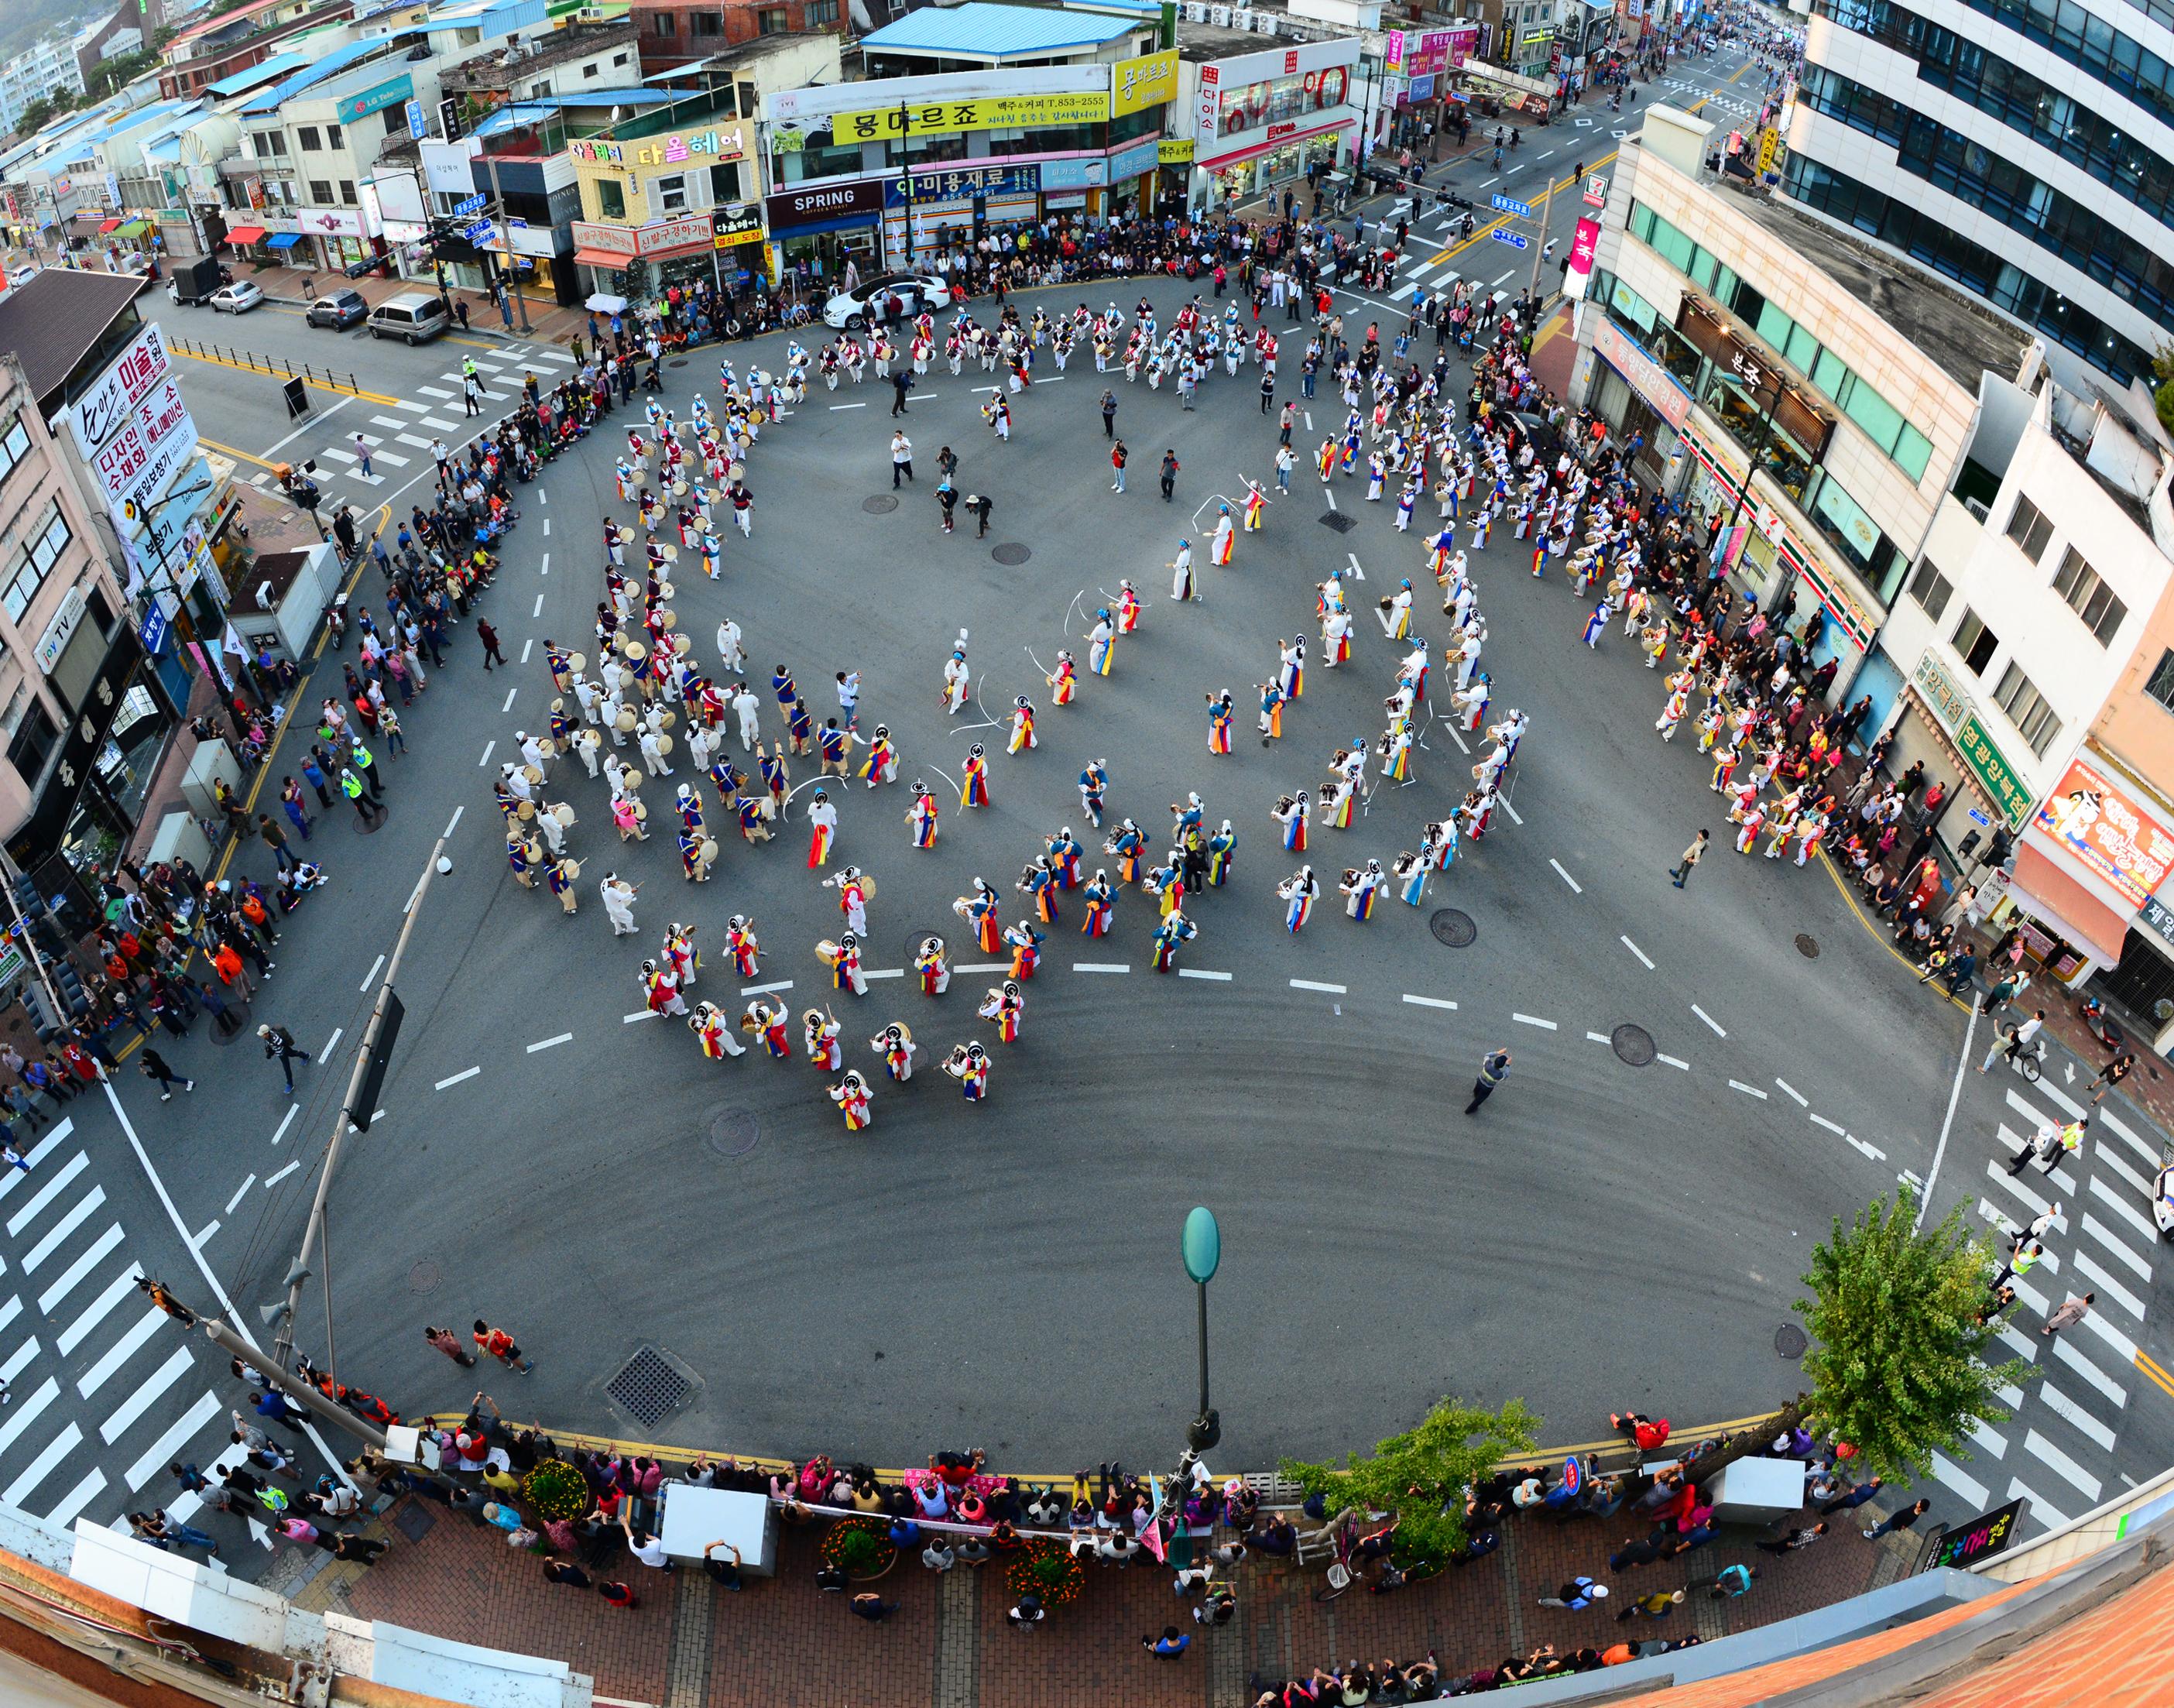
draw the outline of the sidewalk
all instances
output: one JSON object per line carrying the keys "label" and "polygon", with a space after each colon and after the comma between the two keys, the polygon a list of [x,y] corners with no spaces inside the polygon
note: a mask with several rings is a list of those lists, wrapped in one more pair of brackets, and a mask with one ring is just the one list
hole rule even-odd
{"label": "sidewalk", "polygon": [[[466,303],[471,321],[462,334],[457,327],[455,335],[511,342],[565,343],[586,331],[587,311],[579,306],[562,306],[553,298],[531,290],[523,292],[532,330],[524,333],[518,329],[518,307],[514,327],[509,331],[490,297],[481,292],[449,287],[445,295],[457,305]],[[337,271],[261,265],[228,259],[236,279],[255,282],[271,300],[295,307],[307,306],[302,284],[307,279],[318,296],[353,289],[374,307],[394,295],[419,291],[436,295],[435,287],[429,279],[387,278],[375,275],[350,280]]]}
{"label": "sidewalk", "polygon": [[[1626,1518],[1519,1521],[1491,1557],[1386,1597],[1359,1587],[1327,1604],[1312,1598],[1326,1581],[1318,1569],[1247,1562],[1236,1575],[1239,1618],[1219,1631],[1196,1627],[1163,1567],[1090,1568],[1083,1593],[1030,1635],[1010,1630],[1002,1563],[938,1575],[906,1558],[870,1587],[901,1606],[884,1625],[872,1628],[813,1586],[820,1524],[782,1532],[778,1576],[729,1594],[690,1570],[668,1578],[619,1555],[594,1576],[625,1578],[641,1598],[631,1612],[614,1610],[594,1593],[545,1583],[540,1561],[434,1503],[408,1500],[390,1512],[392,1547],[376,1567],[329,1566],[303,1591],[301,1604],[399,1623],[449,1638],[562,1659],[594,1678],[598,1697],[682,1708],[877,1703],[960,1708],[1067,1708],[1088,1700],[1181,1708],[1241,1708],[1256,1696],[1250,1673],[1270,1684],[1351,1660],[1412,1662],[1434,1651],[1447,1680],[1549,1642],[1562,1652],[1627,1640],[1723,1635],[1795,1616],[1904,1576],[1921,1544],[1907,1536],[1868,1543],[1859,1535],[1875,1509],[1839,1514],[1814,1548],[1779,1559],[1751,1548],[1762,1532],[1733,1530],[1682,1565],[1606,1571],[1609,1552],[1645,1527]],[[1613,1614],[1640,1593],[1679,1587],[1738,1561],[1758,1565],[1762,1576],[1743,1599],[1720,1603],[1695,1590],[1669,1619],[1618,1624]],[[1534,1603],[1581,1571],[1611,1583],[1614,1600],[1576,1614]],[[1182,1660],[1155,1659],[1138,1643],[1174,1623],[1196,1640]]]}

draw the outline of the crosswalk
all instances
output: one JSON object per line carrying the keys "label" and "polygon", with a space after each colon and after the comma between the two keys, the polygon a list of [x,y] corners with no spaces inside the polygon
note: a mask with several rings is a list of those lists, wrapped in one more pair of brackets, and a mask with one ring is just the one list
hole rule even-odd
{"label": "crosswalk", "polygon": [[[2148,1210],[2157,1149],[2104,1105],[2090,1110],[2043,1079],[2025,1092],[2008,1086],[1998,1131],[2001,1147],[1987,1162],[1976,1213],[2002,1237],[2042,1215],[2059,1212],[2045,1237],[2046,1253],[2026,1275],[2010,1278],[2020,1303],[1998,1337],[2009,1352],[2036,1365],[2040,1376],[2020,1392],[2004,1391],[2012,1419],[1998,1430],[1982,1425],[1971,1433],[1975,1452],[1968,1470],[1936,1454],[1935,1479],[1975,1512],[2020,1496],[2030,1500],[2025,1524],[2032,1531],[2055,1527],[2105,1500],[2120,1476],[2112,1462],[2133,1386],[2143,1374],[2133,1336],[2141,1334],[2161,1239]],[[2042,1123],[2087,1114],[2092,1118],[2086,1146],[2047,1173],[2034,1162],[2014,1176],[2008,1165]],[[2048,1338],[2036,1331],[2066,1295],[2096,1295],[2090,1311],[2078,1326]]]}
{"label": "crosswalk", "polygon": [[[320,463],[333,465],[325,472],[371,488],[385,485],[388,478],[377,467],[405,471],[420,458],[387,447],[387,443],[411,447],[427,457],[430,441],[424,430],[440,436],[449,447],[457,448],[484,421],[450,408],[463,397],[463,374],[458,363],[435,377],[435,384],[414,386],[414,390],[430,403],[399,399],[387,406],[406,414],[373,413],[359,435],[369,450],[371,471],[365,473],[360,456],[347,445],[327,446],[316,453]],[[519,386],[524,375],[532,371],[554,382],[575,365],[570,354],[543,346],[529,348],[478,349],[465,358],[475,365],[487,392],[496,392],[500,397]]]}
{"label": "crosswalk", "polygon": [[30,1170],[8,1170],[0,1192],[0,1372],[12,1403],[0,1408],[0,1500],[65,1527],[79,1516],[125,1527],[125,1511],[157,1504],[179,1510],[154,1484],[177,1456],[203,1459],[230,1446],[225,1405],[208,1384],[213,1372],[200,1338],[185,1337],[135,1286],[144,1272],[127,1230],[107,1208],[105,1190],[91,1177],[90,1159],[72,1117],[62,1120],[26,1154]]}

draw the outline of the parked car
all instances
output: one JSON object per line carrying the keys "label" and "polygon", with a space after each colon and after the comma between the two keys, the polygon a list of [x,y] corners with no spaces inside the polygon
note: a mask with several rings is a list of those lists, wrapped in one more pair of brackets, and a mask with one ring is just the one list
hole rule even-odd
{"label": "parked car", "polygon": [[366,320],[370,312],[368,303],[359,293],[350,289],[342,289],[319,295],[306,311],[306,320],[310,326],[343,330]]}
{"label": "parked car", "polygon": [[409,291],[389,299],[370,313],[367,325],[373,338],[398,337],[412,346],[434,338],[448,330],[452,318],[441,298],[423,293]]}
{"label": "parked car", "polygon": [[[828,326],[857,329],[884,316],[880,301],[885,295],[898,298],[903,315],[911,316],[925,307],[933,310],[945,308],[951,300],[950,287],[942,279],[932,274],[902,273],[881,275],[866,281],[852,292],[842,292],[827,300],[822,314]],[[870,303],[879,304],[872,315]]]}
{"label": "parked car", "polygon": [[208,305],[215,311],[235,314],[245,312],[262,304],[264,300],[264,293],[253,281],[243,280],[223,287],[211,295]]}

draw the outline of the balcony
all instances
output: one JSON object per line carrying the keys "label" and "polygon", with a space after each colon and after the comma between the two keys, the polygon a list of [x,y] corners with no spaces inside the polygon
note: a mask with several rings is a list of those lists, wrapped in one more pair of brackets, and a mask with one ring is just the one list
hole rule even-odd
{"label": "balcony", "polygon": [[639,35],[633,23],[623,20],[603,24],[571,24],[533,43],[495,51],[445,70],[441,79],[447,94],[507,94],[558,65],[622,46],[630,50],[630,62],[617,81],[623,85],[639,81],[639,68],[631,54]]}

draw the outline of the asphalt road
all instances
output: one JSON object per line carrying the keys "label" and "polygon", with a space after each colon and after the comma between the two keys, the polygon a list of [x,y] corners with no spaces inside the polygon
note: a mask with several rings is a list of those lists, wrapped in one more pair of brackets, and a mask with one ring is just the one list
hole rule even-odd
{"label": "asphalt road", "polygon": [[[1592,1435],[1611,1404],[1701,1419],[1757,1412],[1796,1391],[1775,1345],[1812,1242],[1908,1170],[1949,1202],[2021,1208],[1985,1170],[2022,1116],[1997,1080],[1955,1073],[1967,1017],[1927,994],[1858,921],[1827,870],[1714,853],[1679,893],[1665,873],[1693,830],[1721,819],[1692,743],[1658,741],[1658,684],[1615,630],[1595,653],[1576,643],[1585,609],[1502,532],[1476,561],[1497,701],[1532,713],[1511,805],[1414,911],[1389,900],[1361,927],[1329,905],[1293,940],[1272,888],[1291,868],[1267,813],[1279,792],[1317,782],[1332,748],[1376,731],[1397,657],[1366,607],[1422,559],[1357,483],[1300,475],[1196,606],[1169,610],[1166,562],[1274,454],[1252,370],[1209,382],[1197,413],[1114,375],[1131,490],[1111,493],[1090,355],[1060,377],[1046,354],[1006,446],[979,421],[978,374],[927,376],[908,419],[922,479],[890,511],[888,389],[816,390],[754,452],[754,539],[727,536],[724,579],[679,574],[677,612],[704,657],[721,614],[742,623],[757,676],[787,662],[816,708],[835,670],[863,673],[862,726],[890,725],[911,778],[947,776],[1022,691],[1041,705],[1040,750],[992,760],[992,807],[964,815],[949,793],[933,853],[906,846],[905,788],[842,791],[838,854],[878,875],[868,966],[899,970],[927,930],[976,959],[949,905],[977,873],[1003,890],[1060,824],[1083,833],[1073,779],[1090,756],[1110,761],[1111,809],[1156,834],[1188,788],[1240,835],[1235,878],[1199,907],[1181,980],[1149,972],[1151,904],[1128,893],[1108,939],[1083,942],[1075,905],[1051,934],[1019,1044],[998,1047],[971,1008],[995,976],[965,972],[933,1003],[901,978],[832,998],[811,948],[840,918],[805,862],[804,792],[776,843],[752,851],[727,835],[717,881],[687,889],[668,839],[615,846],[599,786],[560,761],[587,894],[576,919],[507,876],[488,785],[516,728],[540,726],[550,694],[541,640],[585,638],[625,417],[531,487],[488,614],[522,669],[484,675],[468,628],[406,720],[412,754],[387,763],[392,817],[370,838],[330,814],[312,846],[334,880],[293,919],[257,1015],[285,1022],[317,1056],[290,1105],[271,1063],[195,1037],[165,1052],[203,1083],[168,1105],[132,1074],[121,1089],[175,1215],[104,1116],[88,1170],[157,1268],[189,1276],[182,1227],[248,1318],[282,1289],[367,1007],[428,852],[448,827],[454,871],[433,880],[399,987],[408,1016],[376,1127],[349,1144],[331,1196],[330,1268],[341,1372],[408,1410],[462,1403],[475,1385],[420,1342],[425,1322],[505,1322],[538,1364],[484,1382],[507,1412],[631,1436],[909,1462],[938,1443],[975,1443],[1029,1468],[1170,1452],[1193,1404],[1192,1305],[1176,1246],[1186,1209],[1207,1203],[1223,1223],[1225,1264],[1210,1293],[1214,1392],[1232,1462],[1335,1452],[1403,1426],[1439,1395],[1530,1401],[1557,1440]],[[925,1051],[909,1087],[879,1083],[873,1128],[848,1135],[804,1062],[705,1061],[678,1022],[638,1021],[637,965],[676,917],[712,953],[697,994],[739,1006],[718,949],[732,912],[751,914],[789,1004],[836,1002],[855,1066],[884,1022],[905,1019]],[[2052,1384],[1933,1493],[1949,1516],[2014,1479],[2059,1512],[2167,1462],[2167,1392],[2090,1324],[2046,1357]],[[1279,636],[1311,629],[1312,584],[1356,559],[1360,643],[1349,668],[1312,672],[1279,749],[1209,756],[1201,695],[1263,679]],[[2076,1255],[2046,1289],[2100,1267],[2133,1298],[2096,1315],[2137,1351],[2165,1359],[2156,1250],[2135,1231],[2143,1153],[2111,1138],[2067,1197]],[[1382,791],[1350,833],[1315,831],[1317,870],[1394,856],[1462,792],[1471,759],[1436,722],[1407,790]],[[1038,678],[1126,575],[1148,602],[1143,630],[1061,711]],[[603,1386],[640,1346],[660,1347],[695,1379],[687,1405],[652,1431],[611,1402]],[[463,353],[516,385],[523,353],[387,346],[370,354],[387,394],[422,405]],[[941,536],[929,486],[941,444],[997,505],[991,539]],[[285,429],[191,364],[182,381],[200,417],[262,456]],[[0,1485],[23,1476],[68,1417],[99,1421],[70,1388],[0,1451]],[[968,1106],[934,1063],[972,1036],[996,1054],[990,1101]],[[612,867],[642,883],[637,938],[611,939],[592,884]],[[958,628],[970,630],[977,711],[942,716],[939,668]],[[89,1427],[19,1499],[45,1511],[98,1454]],[[1477,1118],[1460,1114],[1479,1054],[1500,1042],[1516,1052],[1511,1080]],[[242,325],[264,347],[327,337],[262,313]],[[1661,1059],[1634,1068],[1608,1042],[1627,1023],[1650,1032]],[[403,510],[424,458],[357,489]],[[669,372],[680,413],[716,371],[701,353]],[[1468,913],[1477,941],[1452,949],[1427,928],[1437,907]],[[325,1300],[311,1281],[300,1340],[321,1352]],[[1152,478],[1166,446],[1184,464],[1169,506]],[[2116,1100],[2139,1146],[2158,1137]]]}

